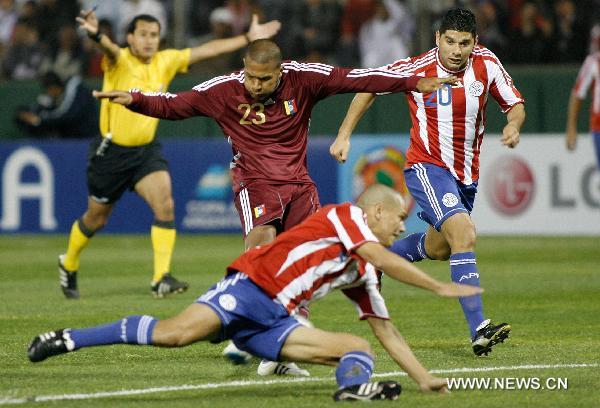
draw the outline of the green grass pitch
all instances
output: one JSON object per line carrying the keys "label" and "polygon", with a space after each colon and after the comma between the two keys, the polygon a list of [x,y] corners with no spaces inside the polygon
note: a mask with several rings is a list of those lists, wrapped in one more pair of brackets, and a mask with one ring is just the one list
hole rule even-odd
{"label": "green grass pitch", "polygon": [[[149,236],[97,235],[83,254],[79,282],[82,298],[78,301],[67,301],[59,290],[56,260],[66,244],[66,236],[0,236],[0,405],[20,403],[36,406],[81,406],[208,407],[314,407],[331,405],[331,395],[335,387],[332,367],[308,366],[315,381],[285,382],[288,378],[265,378],[255,375],[256,363],[245,366],[232,366],[221,358],[222,345],[198,344],[182,349],[163,349],[135,346],[115,346],[87,349],[34,364],[28,362],[25,350],[32,337],[40,332],[63,327],[84,327],[112,321],[129,314],[149,314],[162,318],[176,314],[221,277],[227,263],[243,250],[240,236],[178,236],[173,262],[173,274],[191,283],[189,292],[157,301],[149,293],[152,264]],[[457,390],[446,396],[421,394],[414,383],[405,376],[386,376],[401,381],[404,391],[395,405],[407,407],[599,407],[600,369],[600,238],[482,237],[477,250],[487,316],[513,324],[511,339],[495,348],[488,358],[475,358],[470,351],[465,324],[457,300],[440,298],[436,295],[386,279],[382,288],[394,321],[425,366],[433,370],[470,369],[443,374],[458,378],[538,379],[543,386],[549,378],[568,379],[568,390],[495,389]],[[312,306],[312,320],[319,328],[350,332],[369,338],[376,352],[376,373],[381,375],[400,370],[373,338],[366,323],[357,321],[354,309],[341,293],[334,293]],[[441,280],[449,280],[448,263],[428,261],[418,264],[426,271]],[[55,401],[42,402],[52,395]],[[79,393],[81,399],[68,399]]]}

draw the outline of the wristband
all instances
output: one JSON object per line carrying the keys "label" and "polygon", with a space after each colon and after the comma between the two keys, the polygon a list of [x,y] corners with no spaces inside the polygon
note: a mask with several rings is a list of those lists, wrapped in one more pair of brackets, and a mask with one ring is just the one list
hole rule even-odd
{"label": "wristband", "polygon": [[100,44],[101,38],[103,34],[98,30],[95,34],[92,34],[88,32],[88,38],[89,38],[95,42]]}

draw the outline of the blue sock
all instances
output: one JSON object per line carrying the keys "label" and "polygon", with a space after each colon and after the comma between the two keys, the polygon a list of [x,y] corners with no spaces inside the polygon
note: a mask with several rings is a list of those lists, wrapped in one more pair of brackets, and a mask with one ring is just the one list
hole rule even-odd
{"label": "blue sock", "polygon": [[157,322],[155,318],[145,315],[144,316],[136,315],[127,317],[109,324],[90,328],[70,330],[70,337],[74,344],[75,349],[93,346],[128,343],[126,344],[138,344],[143,345],[148,344],[152,344],[152,333]]}
{"label": "blue sock", "polygon": [[395,241],[390,248],[391,251],[411,262],[417,262],[427,258],[428,257],[425,251],[425,241],[426,233],[414,233],[404,238],[396,241]]}
{"label": "blue sock", "polygon": [[355,351],[344,354],[340,360],[336,370],[336,379],[340,388],[343,388],[355,385],[367,383],[370,380],[374,367],[373,357],[366,353],[359,351]]}
{"label": "blue sock", "polygon": [[[475,253],[471,252],[465,252],[463,253],[455,253],[450,256],[450,264],[451,278],[453,282],[475,286],[479,287],[480,285],[478,270],[477,270]],[[475,335],[477,326],[484,320],[483,311],[483,307],[481,295],[474,295],[472,296],[459,298],[464,314],[470,329],[471,337]]]}

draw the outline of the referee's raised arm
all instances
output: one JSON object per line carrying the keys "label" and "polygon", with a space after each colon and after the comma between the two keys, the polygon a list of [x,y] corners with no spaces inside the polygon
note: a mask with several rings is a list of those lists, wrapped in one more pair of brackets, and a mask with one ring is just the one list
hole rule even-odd
{"label": "referee's raised arm", "polygon": [[82,10],[79,17],[76,17],[76,20],[79,25],[79,27],[85,30],[89,38],[95,42],[110,61],[111,64],[117,61],[121,51],[119,46],[111,41],[109,37],[103,34],[99,30],[99,24],[93,8],[92,10]]}

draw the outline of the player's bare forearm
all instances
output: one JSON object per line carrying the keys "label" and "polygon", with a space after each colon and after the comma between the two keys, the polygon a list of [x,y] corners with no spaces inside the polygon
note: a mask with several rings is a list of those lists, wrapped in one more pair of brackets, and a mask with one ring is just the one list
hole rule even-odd
{"label": "player's bare forearm", "polygon": [[474,286],[442,282],[435,279],[422,271],[414,265],[403,258],[386,249],[382,244],[373,242],[367,242],[359,247],[356,251],[358,255],[393,279],[413,286],[429,290],[440,296],[449,297],[459,297],[470,296],[482,293],[483,289]]}
{"label": "player's bare forearm", "polygon": [[[394,360],[419,386],[422,391],[427,391],[440,390],[444,388],[445,382],[443,379],[437,379],[431,375],[426,369],[418,360],[400,333],[391,321],[369,316],[367,320],[374,334],[387,352]],[[435,385],[437,380],[437,386]]]}
{"label": "player's bare forearm", "polygon": [[501,140],[502,144],[510,148],[513,148],[517,146],[520,140],[520,130],[525,120],[525,111],[524,104],[518,103],[511,108],[507,114],[507,123],[503,129],[502,137]]}
{"label": "player's bare forearm", "polygon": [[520,103],[514,106],[513,106],[507,114],[507,123],[515,127],[519,131],[520,131],[524,123],[526,117],[524,103]]}
{"label": "player's bare forearm", "polygon": [[345,163],[350,147],[350,138],[356,126],[364,114],[370,107],[375,99],[375,94],[369,93],[360,93],[355,95],[349,107],[346,115],[339,129],[337,137],[330,147],[330,155],[336,160],[341,163]]}
{"label": "player's bare forearm", "polygon": [[117,61],[119,57],[121,50],[119,46],[111,41],[109,37],[103,34],[98,44],[98,46],[103,53],[110,60],[111,64]]}
{"label": "player's bare forearm", "polygon": [[577,132],[577,122],[582,105],[582,101],[573,91],[570,96],[567,115],[566,138],[566,145],[568,150],[574,150],[576,146]]}
{"label": "player's bare forearm", "polygon": [[337,137],[341,140],[349,140],[352,133],[360,120],[372,105],[376,97],[376,95],[372,93],[357,93],[353,99],[349,107],[346,115],[339,129]]}
{"label": "player's bare forearm", "polygon": [[247,41],[245,35],[239,35],[234,37],[223,39],[213,40],[193,48],[190,51],[190,60],[189,64],[191,65],[200,61],[204,60],[235,51],[247,45]]}
{"label": "player's bare forearm", "polygon": [[235,51],[245,46],[250,42],[260,39],[272,38],[279,30],[282,24],[277,20],[273,20],[263,24],[258,23],[258,16],[254,13],[248,32],[244,35],[239,35],[231,38],[214,40],[191,49],[190,58],[190,65],[200,61]]}
{"label": "player's bare forearm", "polygon": [[376,269],[383,270],[385,274],[398,281],[435,292],[439,287],[441,283],[432,278],[404,259],[389,251],[379,243],[371,242],[367,242],[359,247],[356,252],[361,257],[376,267]]}

